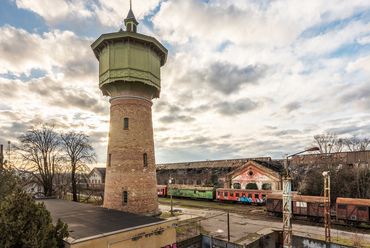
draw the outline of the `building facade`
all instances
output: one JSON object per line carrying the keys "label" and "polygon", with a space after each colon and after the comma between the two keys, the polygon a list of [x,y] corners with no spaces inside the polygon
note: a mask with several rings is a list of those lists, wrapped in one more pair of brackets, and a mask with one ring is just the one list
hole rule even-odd
{"label": "building facade", "polygon": [[283,167],[280,163],[269,161],[265,161],[251,160],[246,163],[240,167],[229,173],[227,177],[228,183],[227,183],[231,188],[238,189],[251,189],[253,188],[259,190],[282,190],[282,179],[280,173]]}
{"label": "building facade", "polygon": [[167,51],[155,38],[137,33],[137,22],[131,8],[125,21],[126,31],[120,30],[115,33],[103,34],[91,45],[99,64],[99,86],[103,94],[110,97],[110,126],[109,130],[105,188],[104,207],[135,213],[147,215],[158,215],[160,212],[158,208],[158,200],[156,190],[156,172],[152,120],[152,99],[159,97],[161,88],[160,81],[160,67],[166,63]]}
{"label": "building facade", "polygon": [[247,158],[237,159],[219,160],[209,161],[187,162],[177,163],[161,164],[157,165],[157,185],[167,185],[170,178],[174,179],[173,180],[173,184],[186,185],[195,185],[199,186],[206,185],[215,185],[222,188],[225,187],[231,187],[228,182],[227,175],[231,172],[242,166],[249,161],[253,160],[264,161],[271,161],[271,157],[263,157],[259,158]]}
{"label": "building facade", "polygon": [[104,189],[106,172],[106,168],[104,168],[94,167],[92,171],[89,173],[88,178],[88,182],[89,188],[96,189]]}

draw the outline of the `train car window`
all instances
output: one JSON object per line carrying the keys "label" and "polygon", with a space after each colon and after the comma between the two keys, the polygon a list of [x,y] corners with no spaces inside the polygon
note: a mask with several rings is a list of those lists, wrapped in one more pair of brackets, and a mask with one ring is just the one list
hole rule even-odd
{"label": "train car window", "polygon": [[267,199],[268,204],[269,203],[273,203],[273,199]]}
{"label": "train car window", "polygon": [[252,194],[248,194],[248,198],[252,198]]}
{"label": "train car window", "polygon": [[194,190],[194,194],[196,194],[196,190]]}
{"label": "train car window", "polygon": [[262,199],[265,199],[266,197],[266,195],[262,195]]}
{"label": "train car window", "polygon": [[234,193],[230,193],[230,197],[234,197]]}
{"label": "train car window", "polygon": [[242,193],[242,197],[245,197],[245,193]]}
{"label": "train car window", "polygon": [[239,197],[239,193],[236,193],[236,197]]}
{"label": "train car window", "polygon": [[358,210],[362,211],[366,211],[367,209],[367,207],[365,206],[358,206]]}
{"label": "train car window", "polygon": [[221,192],[221,196],[224,196],[224,194],[225,193]]}
{"label": "train car window", "polygon": [[338,205],[338,209],[346,209],[346,205]]}
{"label": "train car window", "polygon": [[255,198],[258,198],[259,200],[259,195],[257,194],[255,194]]}

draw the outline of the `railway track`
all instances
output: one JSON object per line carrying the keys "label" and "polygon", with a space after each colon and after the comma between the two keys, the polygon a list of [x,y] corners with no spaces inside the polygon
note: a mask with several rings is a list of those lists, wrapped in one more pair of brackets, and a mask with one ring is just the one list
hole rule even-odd
{"label": "railway track", "polygon": [[[204,203],[205,202],[196,199],[179,199],[175,198],[173,204],[174,206],[200,208],[227,212],[232,213],[247,215],[252,219],[267,219],[271,221],[278,222],[282,222],[282,217],[278,217],[272,214],[265,211],[264,206],[251,205],[247,205],[242,203],[227,203],[211,201],[206,202],[208,204],[196,204],[200,202]],[[343,223],[339,223],[334,220],[332,215],[331,227],[340,230],[347,231],[351,231],[355,230],[361,233],[369,233],[370,229],[369,227],[357,226],[352,227],[347,225]],[[313,221],[301,216],[295,216],[292,221],[293,224],[300,224],[312,226],[324,227],[323,220],[317,221]],[[170,205],[168,198],[159,198],[159,204]]]}

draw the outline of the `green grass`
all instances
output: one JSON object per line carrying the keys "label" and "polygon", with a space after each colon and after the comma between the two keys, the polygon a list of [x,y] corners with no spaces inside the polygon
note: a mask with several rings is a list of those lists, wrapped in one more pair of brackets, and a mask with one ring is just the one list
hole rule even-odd
{"label": "green grass", "polygon": [[161,216],[160,217],[160,218],[164,218],[164,219],[169,218],[176,217],[174,216],[179,216],[179,214],[173,214],[172,216],[170,212],[162,212]]}
{"label": "green grass", "polygon": [[[84,203],[93,203],[101,200],[102,199],[92,198],[83,197],[82,196],[78,198],[79,200],[79,202]],[[73,196],[71,195],[67,195],[67,200],[71,201],[73,200]]]}
{"label": "green grass", "polygon": [[[233,210],[240,211],[243,205],[241,204],[236,203],[224,204],[220,205],[214,202],[210,201],[202,201],[187,199],[181,199],[173,198],[172,203],[173,201],[173,205],[180,206],[186,208],[190,208],[186,206],[183,205],[187,205],[192,207],[201,208],[215,208],[221,210]],[[166,205],[170,205],[170,201],[171,202],[169,198],[162,198],[163,197],[159,198],[159,203]],[[254,209],[257,211],[264,211],[264,207],[258,207],[258,206]]]}
{"label": "green grass", "polygon": [[199,221],[205,218],[202,217],[198,217],[196,218],[180,221],[176,230],[176,235],[178,239],[178,241],[183,239],[185,237],[189,236],[189,231],[191,234],[190,236],[195,236],[199,234],[199,232],[204,235],[208,235],[209,233],[203,227],[199,225]]}
{"label": "green grass", "polygon": [[[370,248],[370,244],[369,242],[365,242],[360,239],[362,238],[358,238],[356,234],[355,233],[355,237],[350,239],[348,239],[337,237],[331,236],[331,242],[334,243],[347,246],[356,247],[366,248]],[[321,240],[325,240],[323,237]]]}

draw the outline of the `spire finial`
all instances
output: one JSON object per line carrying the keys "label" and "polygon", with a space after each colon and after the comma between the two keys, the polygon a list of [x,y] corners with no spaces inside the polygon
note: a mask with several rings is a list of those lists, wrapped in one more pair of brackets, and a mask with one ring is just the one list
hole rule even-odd
{"label": "spire finial", "polygon": [[132,10],[132,0],[130,0],[130,9],[126,18],[124,21],[126,27],[126,31],[137,32],[137,25],[139,24],[136,20]]}

